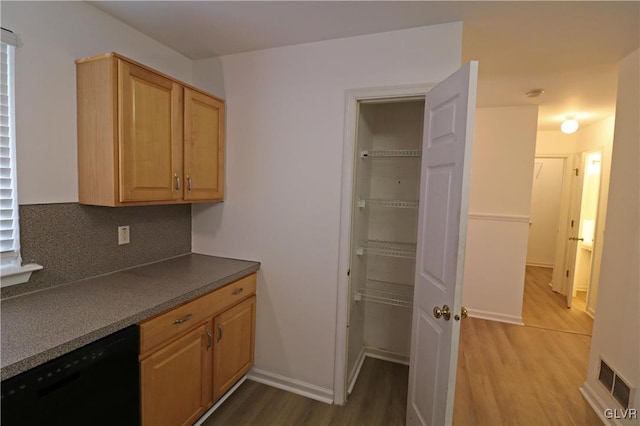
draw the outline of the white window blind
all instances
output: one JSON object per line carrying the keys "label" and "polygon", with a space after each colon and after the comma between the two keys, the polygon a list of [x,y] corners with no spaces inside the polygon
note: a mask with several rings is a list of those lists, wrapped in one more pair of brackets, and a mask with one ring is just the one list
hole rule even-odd
{"label": "white window blind", "polygon": [[2,28],[1,58],[0,103],[0,249],[3,266],[10,265],[20,265],[19,248],[20,250],[19,235],[16,172],[14,85],[14,54],[16,43],[16,36]]}

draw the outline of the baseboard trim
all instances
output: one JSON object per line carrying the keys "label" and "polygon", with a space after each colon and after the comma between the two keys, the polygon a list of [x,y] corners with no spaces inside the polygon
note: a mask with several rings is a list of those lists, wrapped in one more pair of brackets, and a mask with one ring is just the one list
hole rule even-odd
{"label": "baseboard trim", "polygon": [[264,384],[303,396],[322,402],[329,404],[333,404],[333,390],[314,385],[300,380],[294,379],[275,373],[254,368],[247,374],[247,378],[253,381]]}
{"label": "baseboard trim", "polygon": [[363,364],[365,359],[365,350],[363,347],[360,352],[357,360],[354,367],[351,372],[349,376],[348,383],[348,387],[347,394],[351,394],[356,382],[361,370]]}
{"label": "baseboard trim", "polygon": [[615,419],[607,419],[604,415],[605,410],[608,408],[604,401],[594,392],[589,382],[585,382],[582,387],[578,388],[580,392],[584,398],[605,425],[614,426],[620,426],[623,424]]}
{"label": "baseboard trim", "polygon": [[241,386],[245,381],[247,379],[247,375],[245,375],[230,389],[207,411],[196,421],[193,426],[199,426],[203,424],[208,418],[212,414]]}
{"label": "baseboard trim", "polygon": [[517,325],[523,326],[524,324],[521,316],[515,316],[485,311],[468,308],[468,313],[469,317],[500,322]]}
{"label": "baseboard trim", "polygon": [[596,313],[594,309],[589,306],[588,306],[586,310],[586,312],[591,318],[595,320],[595,317]]}
{"label": "baseboard trim", "polygon": [[409,358],[395,353],[379,349],[367,347],[364,350],[365,356],[404,365],[409,365]]}

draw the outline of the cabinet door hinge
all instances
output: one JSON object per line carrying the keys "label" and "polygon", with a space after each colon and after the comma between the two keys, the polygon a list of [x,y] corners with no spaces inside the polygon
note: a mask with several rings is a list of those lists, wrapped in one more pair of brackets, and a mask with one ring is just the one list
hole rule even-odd
{"label": "cabinet door hinge", "polygon": [[568,279],[569,275],[569,270],[566,270],[566,276]]}

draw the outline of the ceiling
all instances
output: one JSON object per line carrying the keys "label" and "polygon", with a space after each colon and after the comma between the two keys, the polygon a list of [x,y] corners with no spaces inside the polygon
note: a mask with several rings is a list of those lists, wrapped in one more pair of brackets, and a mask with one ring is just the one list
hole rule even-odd
{"label": "ceiling", "polygon": [[[539,105],[539,130],[557,130],[564,115],[576,115],[583,127],[614,113],[617,81],[617,63],[640,45],[640,1],[615,2],[531,2],[521,1],[501,2],[359,1],[354,2],[322,1],[92,1],[94,6],[192,59],[198,59],[275,47],[458,21],[464,22],[463,61],[480,60],[480,77],[478,89],[478,106]],[[524,92],[535,88],[545,88],[544,96],[533,99],[527,98]]]}

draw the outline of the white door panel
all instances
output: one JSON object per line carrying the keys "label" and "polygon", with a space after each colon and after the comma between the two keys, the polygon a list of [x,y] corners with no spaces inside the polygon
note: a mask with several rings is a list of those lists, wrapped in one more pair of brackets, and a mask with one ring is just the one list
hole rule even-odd
{"label": "white door panel", "polygon": [[[452,419],[460,320],[461,300],[469,191],[470,167],[477,80],[477,62],[471,62],[435,87],[426,96],[418,229],[414,301],[407,413],[407,424],[434,425],[451,424]],[[435,318],[434,307],[442,308],[446,305],[450,310],[450,320],[445,320],[446,315]]]}

